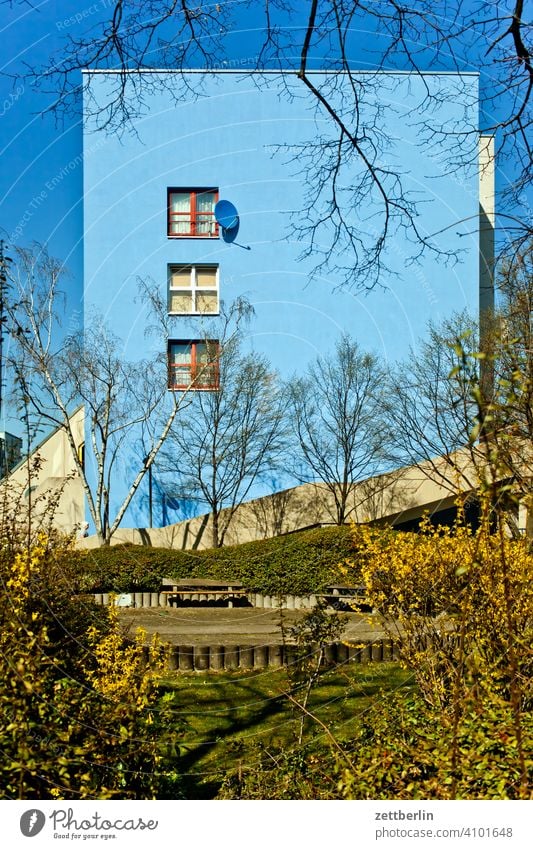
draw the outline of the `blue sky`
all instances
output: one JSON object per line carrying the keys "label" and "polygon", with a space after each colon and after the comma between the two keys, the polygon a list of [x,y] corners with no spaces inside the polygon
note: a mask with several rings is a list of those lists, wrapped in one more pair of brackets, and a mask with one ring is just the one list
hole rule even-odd
{"label": "blue sky", "polygon": [[[63,126],[56,126],[52,116],[40,114],[48,99],[37,93],[26,82],[2,76],[0,80],[0,236],[9,244],[27,245],[34,240],[48,243],[52,253],[65,259],[72,273],[69,286],[73,308],[79,300],[82,268],[82,217],[81,208],[82,170],[74,165],[81,150],[81,126],[79,118],[68,119]],[[55,3],[44,2],[32,10],[27,6],[10,9],[3,7],[3,24],[1,34],[3,49],[3,73],[10,74],[20,70],[25,61],[45,59],[49,51],[58,45]],[[0,429],[20,433],[21,427],[15,412],[6,406]],[[62,177],[51,191],[53,176]]]}

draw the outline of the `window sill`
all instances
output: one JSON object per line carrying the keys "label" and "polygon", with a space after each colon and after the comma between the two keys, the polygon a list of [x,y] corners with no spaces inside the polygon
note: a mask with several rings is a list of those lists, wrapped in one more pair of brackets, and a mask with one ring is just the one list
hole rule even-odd
{"label": "window sill", "polygon": [[220,316],[220,310],[210,312],[194,312],[190,311],[186,312],[179,312],[169,311],[168,315],[172,317],[208,317],[212,316],[215,317]]}
{"label": "window sill", "polygon": [[172,392],[183,392],[187,391],[196,392],[218,392],[221,387],[199,387],[191,385],[180,387],[167,387],[167,391]]}

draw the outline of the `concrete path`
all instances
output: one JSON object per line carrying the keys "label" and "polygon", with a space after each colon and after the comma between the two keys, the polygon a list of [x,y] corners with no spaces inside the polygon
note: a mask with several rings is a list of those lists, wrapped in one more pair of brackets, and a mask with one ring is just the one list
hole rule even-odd
{"label": "concrete path", "polygon": [[[281,620],[285,629],[293,625],[304,615],[304,611],[280,610],[253,608],[160,608],[120,609],[119,614],[121,622],[132,634],[137,627],[143,627],[150,636],[157,632],[162,640],[177,645],[210,645],[218,642],[222,645],[245,645],[278,644],[283,642]],[[347,624],[341,638],[351,642],[376,640],[388,636],[381,627],[377,616],[355,613],[342,614]]]}

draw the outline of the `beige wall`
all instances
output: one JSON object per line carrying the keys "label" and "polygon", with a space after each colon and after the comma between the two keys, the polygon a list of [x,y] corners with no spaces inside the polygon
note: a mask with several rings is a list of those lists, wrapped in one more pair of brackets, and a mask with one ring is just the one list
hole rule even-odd
{"label": "beige wall", "polygon": [[[432,463],[423,464],[419,467],[408,467],[389,475],[380,476],[355,485],[351,494],[351,510],[349,519],[360,523],[385,521],[396,524],[418,518],[425,512],[448,508],[454,505],[457,487],[468,494],[475,486],[476,477],[467,452],[459,452],[450,459],[462,470],[458,480],[447,462],[441,458]],[[306,484],[261,498],[246,502],[238,508],[231,522],[225,541],[226,546],[266,538],[320,524],[326,524],[335,522],[334,498],[324,484]],[[129,543],[179,549],[203,549],[211,547],[211,522],[208,514],[162,528],[152,529],[119,529],[113,537],[112,544]],[[97,537],[91,537],[78,543],[86,548],[97,547]]]}
{"label": "beige wall", "polygon": [[[61,531],[68,534],[77,532],[84,521],[84,496],[82,482],[75,468],[71,450],[65,432],[59,428],[42,441],[32,453],[29,463],[25,461],[20,463],[0,486],[7,508],[17,506],[22,512],[29,503],[28,490],[31,484],[32,515],[37,522],[46,515],[52,502],[56,504],[52,525]],[[83,408],[78,408],[70,420],[77,448],[84,442],[84,417]]]}
{"label": "beige wall", "polygon": [[[453,506],[457,492],[469,493],[476,488],[477,478],[469,451],[454,452],[448,459],[441,457],[431,462],[401,469],[394,473],[373,478],[355,485],[352,490],[349,519],[361,523],[372,522],[398,524],[418,518],[426,511],[432,512]],[[266,538],[320,524],[335,522],[335,509],[332,495],[324,484],[306,484],[244,503],[236,510],[224,542],[228,545]],[[39,459],[39,468],[32,473],[32,497],[36,516],[44,514],[50,498],[57,498],[58,502],[53,525],[65,533],[75,533],[84,523],[84,496],[82,482],[76,471],[65,433],[59,429],[42,442],[32,456]],[[112,544],[131,543],[180,549],[203,549],[211,546],[211,525],[209,516],[205,515],[159,529],[118,529]],[[27,505],[27,464],[22,462],[0,488],[8,499],[23,494],[22,503]],[[519,522],[520,529],[533,534],[533,497],[521,503]],[[72,416],[71,423],[77,448],[84,440],[83,411],[80,407]],[[77,542],[80,546],[91,548],[97,545],[96,536]]]}

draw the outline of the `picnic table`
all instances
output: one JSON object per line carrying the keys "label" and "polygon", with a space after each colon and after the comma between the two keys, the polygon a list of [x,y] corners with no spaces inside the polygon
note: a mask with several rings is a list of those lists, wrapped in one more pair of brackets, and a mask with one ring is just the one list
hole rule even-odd
{"label": "picnic table", "polygon": [[365,585],[349,586],[338,584],[329,584],[322,593],[316,596],[322,599],[331,607],[337,610],[352,610],[355,608],[371,610],[372,606],[369,601],[367,591]]}
{"label": "picnic table", "polygon": [[170,604],[183,604],[187,602],[201,602],[227,600],[229,608],[232,608],[235,600],[246,598],[247,592],[242,583],[234,581],[229,582],[220,580],[197,578],[176,579],[172,578],[163,578],[161,594],[167,596]]}

